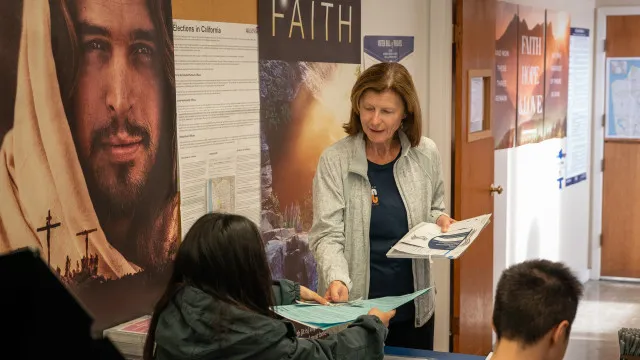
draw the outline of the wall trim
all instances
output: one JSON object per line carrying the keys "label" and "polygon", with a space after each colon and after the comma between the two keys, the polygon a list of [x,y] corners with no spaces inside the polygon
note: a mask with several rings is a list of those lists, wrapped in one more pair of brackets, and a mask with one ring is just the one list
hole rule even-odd
{"label": "wall trim", "polygon": [[[451,155],[452,143],[452,108],[451,110],[453,81],[452,74],[453,9],[453,0],[430,0],[428,4],[428,43],[424,45],[428,48],[427,102],[423,111],[426,115],[424,127],[426,135],[435,142],[440,152],[445,186],[445,205],[450,212],[451,206],[451,189],[452,159]],[[439,260],[434,262],[433,269],[437,281],[436,285],[439,290],[436,294],[436,308],[434,349],[438,351],[449,352],[450,313],[450,302],[451,293],[450,284],[450,260]]]}

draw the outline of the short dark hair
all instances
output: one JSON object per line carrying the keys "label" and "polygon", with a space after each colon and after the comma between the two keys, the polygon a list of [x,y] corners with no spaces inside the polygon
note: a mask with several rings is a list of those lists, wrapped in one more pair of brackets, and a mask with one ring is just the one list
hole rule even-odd
{"label": "short dark hair", "polygon": [[412,147],[417,146],[420,142],[422,134],[422,123],[421,110],[417,93],[413,80],[409,72],[402,64],[390,62],[384,62],[373,65],[365,70],[358,78],[352,89],[351,96],[351,109],[349,122],[343,125],[343,127],[348,135],[353,136],[363,131],[360,120],[359,103],[364,93],[370,90],[379,93],[390,90],[396,93],[402,99],[407,117],[402,121],[402,130],[407,135]]}
{"label": "short dark hair", "polygon": [[512,266],[503,272],[497,286],[493,316],[493,322],[498,339],[506,339],[516,341],[525,346],[532,345],[536,343],[553,328],[565,320],[569,322],[567,337],[577,312],[578,303],[583,293],[583,285],[564,264],[547,260],[530,260]]}

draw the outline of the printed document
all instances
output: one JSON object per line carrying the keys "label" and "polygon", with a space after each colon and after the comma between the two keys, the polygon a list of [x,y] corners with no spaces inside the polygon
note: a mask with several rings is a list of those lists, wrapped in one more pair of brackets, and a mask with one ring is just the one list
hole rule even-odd
{"label": "printed document", "polygon": [[474,241],[480,233],[490,222],[491,214],[484,215],[453,223],[448,232],[443,233],[437,224],[423,222],[419,224],[412,229],[395,245],[390,250],[386,255],[390,258],[418,258],[443,257],[451,259],[455,259],[461,256]]}

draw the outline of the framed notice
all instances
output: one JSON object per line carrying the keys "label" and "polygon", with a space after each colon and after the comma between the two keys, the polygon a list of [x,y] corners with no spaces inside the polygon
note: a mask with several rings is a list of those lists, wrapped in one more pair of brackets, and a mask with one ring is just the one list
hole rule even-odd
{"label": "framed notice", "polygon": [[468,93],[467,116],[468,120],[467,129],[467,138],[469,142],[487,138],[492,136],[491,123],[491,91],[492,71],[489,69],[475,69],[468,72]]}
{"label": "framed notice", "polygon": [[606,66],[606,117],[605,140],[610,141],[640,141],[640,58],[637,57],[633,58],[628,57],[626,58],[608,58]]}

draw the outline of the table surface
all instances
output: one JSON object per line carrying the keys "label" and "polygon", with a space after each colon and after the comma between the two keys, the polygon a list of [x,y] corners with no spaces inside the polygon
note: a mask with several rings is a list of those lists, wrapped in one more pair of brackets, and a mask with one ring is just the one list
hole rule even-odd
{"label": "table surface", "polygon": [[474,355],[470,355],[450,353],[445,353],[432,351],[402,348],[386,346],[385,349],[385,360],[404,360],[414,358],[412,359],[441,360],[485,360],[486,357]]}

